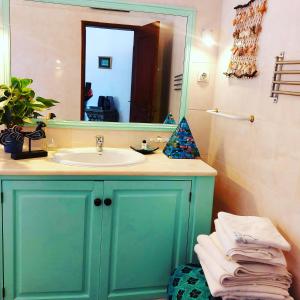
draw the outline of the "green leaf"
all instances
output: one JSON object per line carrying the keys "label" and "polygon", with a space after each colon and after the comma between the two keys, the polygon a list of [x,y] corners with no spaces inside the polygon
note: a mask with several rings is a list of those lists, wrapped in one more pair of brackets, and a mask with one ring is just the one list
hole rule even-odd
{"label": "green leaf", "polygon": [[18,87],[19,85],[20,87],[20,82],[18,78],[14,77],[11,77],[11,86],[13,89]]}
{"label": "green leaf", "polygon": [[46,106],[44,104],[36,99],[30,99],[30,103],[31,107],[33,105],[39,105]]}
{"label": "green leaf", "polygon": [[22,88],[21,95],[30,95],[32,91],[32,89],[28,88]]}
{"label": "green leaf", "polygon": [[38,102],[34,104],[29,104],[27,107],[31,109],[33,110],[31,111],[43,111],[47,109],[48,108],[41,103]]}
{"label": "green leaf", "polygon": [[37,118],[42,116],[43,115],[37,112],[34,112],[33,114],[33,118],[37,119]]}
{"label": "green leaf", "polygon": [[7,90],[10,88],[6,85],[5,84],[1,84],[0,87],[0,89]]}
{"label": "green leaf", "polygon": [[21,89],[23,89],[27,87],[31,84],[32,84],[33,80],[32,79],[24,78],[25,79],[20,79],[20,85]]}
{"label": "green leaf", "polygon": [[1,101],[0,104],[0,110],[4,110],[5,106],[10,102],[10,99],[6,99],[8,100]]}
{"label": "green leaf", "polygon": [[23,122],[29,124],[34,124],[33,120],[31,118],[25,117],[24,119],[23,117]]}
{"label": "green leaf", "polygon": [[32,124],[31,118],[40,115],[39,113],[53,106],[59,102],[53,99],[46,99],[42,97],[37,97],[34,91],[29,87],[32,82],[32,79],[24,78],[11,77],[11,82],[10,86],[3,84],[0,85],[0,124],[4,124],[9,127],[16,125],[22,125],[26,122]]}
{"label": "green leaf", "polygon": [[50,107],[55,106],[55,104],[59,103],[59,101],[52,99],[46,99],[41,97],[37,97],[36,100],[42,103],[47,107],[49,108]]}
{"label": "green leaf", "polygon": [[28,96],[31,98],[34,98],[35,97],[35,93],[31,88],[31,91]]}

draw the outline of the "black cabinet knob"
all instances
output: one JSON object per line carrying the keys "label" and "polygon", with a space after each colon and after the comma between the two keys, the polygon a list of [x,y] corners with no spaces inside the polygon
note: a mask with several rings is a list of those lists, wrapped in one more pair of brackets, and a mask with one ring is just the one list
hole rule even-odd
{"label": "black cabinet knob", "polygon": [[95,207],[96,206],[101,206],[102,204],[102,200],[98,198],[94,200]]}
{"label": "black cabinet knob", "polygon": [[110,206],[112,204],[112,200],[110,199],[106,199],[105,198],[104,203],[106,206]]}

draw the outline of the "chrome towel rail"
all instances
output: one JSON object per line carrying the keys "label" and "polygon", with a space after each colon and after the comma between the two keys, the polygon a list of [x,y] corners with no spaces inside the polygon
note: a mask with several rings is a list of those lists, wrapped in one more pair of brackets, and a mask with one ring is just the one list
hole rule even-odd
{"label": "chrome towel rail", "polygon": [[274,91],[272,92],[276,95],[285,95],[296,96],[300,96],[300,92],[284,91]]}
{"label": "chrome towel rail", "polygon": [[292,74],[290,75],[296,74],[300,74],[300,70],[285,70],[287,71],[281,70],[283,71],[276,71],[273,73],[278,74]]}
{"label": "chrome towel rail", "polygon": [[255,121],[255,116],[253,115],[251,115],[248,117],[238,115],[234,115],[222,112],[221,112],[217,109],[213,109],[215,110],[206,110],[206,112],[211,114],[214,115],[219,116],[230,119],[237,120],[243,120],[248,121],[252,123]]}
{"label": "chrome towel rail", "polygon": [[300,60],[293,60],[287,61],[281,60],[283,61],[278,61],[277,64],[290,65],[300,64]]}
{"label": "chrome towel rail", "polygon": [[298,81],[273,81],[274,84],[289,85],[300,85],[300,82]]}
{"label": "chrome towel rail", "polygon": [[280,89],[281,85],[285,85],[285,86],[289,85],[294,86],[300,86],[300,81],[290,80],[282,80],[282,76],[285,75],[300,75],[300,70],[283,70],[284,65],[300,65],[300,60],[284,60],[285,56],[285,52],[281,52],[279,56],[276,57],[275,67],[274,72],[272,84],[271,95],[275,104],[276,103],[278,102],[279,95],[300,96],[300,91],[294,91],[282,90]]}

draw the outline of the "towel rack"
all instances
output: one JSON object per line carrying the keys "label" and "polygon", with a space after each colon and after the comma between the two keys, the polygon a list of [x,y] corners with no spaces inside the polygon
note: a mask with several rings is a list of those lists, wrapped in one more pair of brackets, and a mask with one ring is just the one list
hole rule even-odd
{"label": "towel rack", "polygon": [[251,115],[248,117],[238,115],[234,115],[226,113],[221,112],[217,109],[213,109],[215,110],[206,110],[206,112],[211,114],[235,120],[243,120],[248,121],[252,123],[254,123],[255,119],[255,116],[253,115]]}
{"label": "towel rack", "polygon": [[274,103],[278,103],[279,94],[280,95],[300,96],[300,92],[296,91],[282,90],[279,88],[282,86],[300,86],[300,81],[290,80],[282,80],[282,75],[300,75],[300,70],[285,70],[282,68],[286,65],[300,65],[300,60],[285,60],[285,52],[281,52],[279,56],[276,57],[274,73],[273,77],[271,93],[271,97],[273,98]]}

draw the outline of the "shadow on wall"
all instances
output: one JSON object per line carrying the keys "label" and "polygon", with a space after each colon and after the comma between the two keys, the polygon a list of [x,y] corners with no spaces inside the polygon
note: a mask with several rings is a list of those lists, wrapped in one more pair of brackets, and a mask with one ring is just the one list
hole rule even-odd
{"label": "shadow on wall", "polygon": [[[299,266],[300,264],[300,256],[297,254],[300,253],[300,247],[291,239],[287,238],[287,239],[291,245],[292,249],[293,250],[287,254],[289,255],[285,255],[286,257],[289,271],[293,271],[291,269],[295,266]],[[291,295],[293,295],[295,300],[297,300],[300,298],[297,298],[297,292],[299,292],[300,290],[300,283],[294,276],[293,281],[293,283],[290,291]],[[286,237],[289,236],[288,232],[287,232],[280,230],[282,234]]]}
{"label": "shadow on wall", "polygon": [[[119,97],[114,97],[114,103],[116,110],[120,112],[120,102]],[[120,118],[119,122],[120,122],[124,121],[122,120],[122,116],[120,116]]]}
{"label": "shadow on wall", "polygon": [[[239,209],[243,206],[244,215],[258,214],[258,210],[255,204],[253,194],[237,183],[226,176],[224,172],[218,171],[218,175],[216,180],[216,184],[214,202],[213,215],[216,219],[218,211],[224,211],[229,212],[235,214],[239,214],[241,210]],[[224,195],[227,195],[225,200]],[[227,203],[230,202],[230,205]]]}
{"label": "shadow on wall", "polygon": [[[222,170],[218,168],[218,176],[216,177],[215,192],[214,196],[213,219],[217,218],[217,213],[221,211],[229,212],[235,214],[239,214],[241,210],[246,214],[253,214],[258,213],[258,209],[255,203],[253,194],[247,189],[230,178],[226,170],[226,160],[224,152],[224,143],[221,139],[217,148],[218,150],[214,157],[218,157],[218,161],[222,161]],[[209,163],[214,166],[218,163],[213,159],[210,159]],[[214,231],[214,224],[212,224],[212,228]]]}
{"label": "shadow on wall", "polygon": [[[216,177],[215,192],[214,196],[213,219],[217,218],[218,211],[223,211],[235,214],[239,214],[242,210],[244,213],[244,215],[251,214],[258,214],[258,209],[255,203],[254,199],[254,195],[248,190],[229,177],[229,171],[227,168],[226,159],[224,151],[224,142],[222,137],[218,142],[218,145],[214,145],[217,151],[214,155],[209,158],[209,164],[216,168],[218,171],[218,176]],[[222,161],[222,168],[218,168],[218,162],[215,160]],[[214,229],[214,224],[212,224],[212,229]]]}

